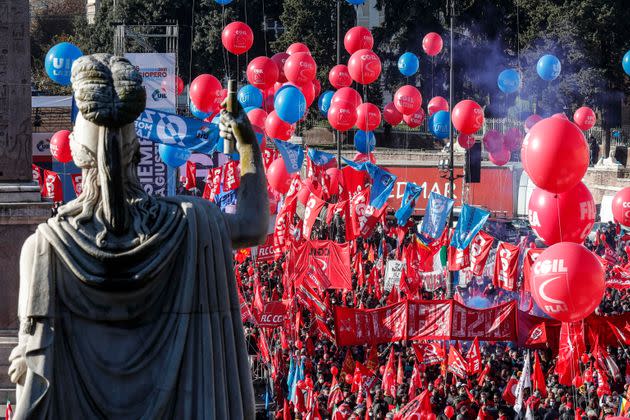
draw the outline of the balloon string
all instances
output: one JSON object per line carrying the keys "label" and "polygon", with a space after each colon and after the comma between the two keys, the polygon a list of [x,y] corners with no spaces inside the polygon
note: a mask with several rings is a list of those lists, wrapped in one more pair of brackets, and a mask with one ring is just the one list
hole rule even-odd
{"label": "balloon string", "polygon": [[[192,82],[192,73],[193,51],[194,36],[195,28],[195,0],[193,0],[191,10],[191,32],[190,36],[189,65],[189,70],[188,81],[189,87]],[[175,87],[175,88],[177,92],[177,87]],[[186,104],[188,106],[188,100]]]}
{"label": "balloon string", "polygon": [[561,220],[561,216],[559,202],[559,195],[557,194],[555,194],[554,199],[555,197],[558,217],[558,224],[560,236],[560,240],[561,242],[563,241],[563,237]]}
{"label": "balloon string", "polygon": [[[226,79],[228,79],[230,75],[230,69],[229,56],[227,51],[224,47],[222,50],[222,54],[224,63],[224,70]],[[221,11],[222,19],[222,27],[225,28],[226,24],[226,12],[225,7],[226,6],[222,5],[222,13]]]}
{"label": "balloon string", "polygon": [[264,40],[265,56],[268,56],[268,51],[267,30],[267,25],[265,9],[265,0],[262,0],[262,5],[263,25],[263,34]]}
{"label": "balloon string", "polygon": [[[248,21],[247,4],[247,0],[244,0],[244,12],[245,22],[248,26]],[[249,63],[248,54],[249,49],[245,52],[246,58],[245,63]]]}

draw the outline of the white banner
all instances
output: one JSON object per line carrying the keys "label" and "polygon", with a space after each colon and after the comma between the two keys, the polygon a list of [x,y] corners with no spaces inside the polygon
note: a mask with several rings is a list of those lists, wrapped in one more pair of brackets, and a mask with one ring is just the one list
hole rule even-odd
{"label": "white banner", "polygon": [[405,265],[402,261],[396,260],[388,260],[386,266],[384,282],[384,286],[385,290],[390,291],[394,285],[397,287],[399,286],[402,274],[402,271]]}

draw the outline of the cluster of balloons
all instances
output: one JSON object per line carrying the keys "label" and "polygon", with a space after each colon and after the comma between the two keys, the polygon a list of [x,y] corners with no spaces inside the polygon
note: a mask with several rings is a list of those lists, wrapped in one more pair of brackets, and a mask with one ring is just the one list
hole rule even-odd
{"label": "cluster of balloons", "polygon": [[[539,58],[536,67],[537,73],[542,80],[549,81],[555,80],[561,74],[561,62],[556,56],[549,54],[545,54]],[[522,77],[519,70],[510,68],[502,71],[497,78],[497,85],[502,92],[508,94],[516,92],[521,89]],[[627,53],[628,71],[630,71],[630,55]],[[626,56],[624,56],[624,70],[626,67]]]}
{"label": "cluster of balloons", "polygon": [[[413,76],[419,70],[419,59],[416,54],[409,52],[405,52],[399,57],[397,65],[401,74],[407,77]],[[435,32],[431,32],[423,38],[422,46],[426,54],[433,57],[441,52],[443,46],[443,42],[441,36]]]}
{"label": "cluster of balloons", "polygon": [[542,310],[550,316],[564,322],[573,322],[585,318],[597,307],[604,293],[605,285],[603,268],[596,256],[581,244],[591,230],[595,220],[595,203],[589,190],[581,181],[588,168],[589,158],[588,145],[581,129],[563,115],[558,114],[537,122],[530,128],[522,143],[521,158],[525,170],[536,186],[527,205],[530,224],[535,233],[550,247],[540,254],[534,266],[531,286],[534,299]]}
{"label": "cluster of balloons", "polygon": [[496,130],[490,130],[486,132],[483,138],[483,143],[485,148],[488,152],[490,161],[498,166],[502,166],[509,162],[511,157],[511,153],[520,149],[523,138],[523,135],[519,127],[513,127],[502,133]]}
{"label": "cluster of balloons", "polygon": [[71,82],[71,69],[74,61],[83,55],[80,49],[76,46],[68,42],[62,42],[53,46],[48,52],[45,58],[45,70],[50,79],[62,86],[68,86]]}

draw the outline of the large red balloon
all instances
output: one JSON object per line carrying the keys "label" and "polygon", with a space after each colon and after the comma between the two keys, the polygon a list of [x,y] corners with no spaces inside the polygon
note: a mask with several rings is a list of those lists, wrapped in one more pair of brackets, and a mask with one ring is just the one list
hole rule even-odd
{"label": "large red balloon", "polygon": [[405,115],[404,114],[403,119],[407,125],[411,128],[415,128],[419,126],[423,123],[425,116],[424,110],[421,107],[420,109],[414,113],[409,115]]}
{"label": "large red balloon", "polygon": [[589,190],[581,181],[578,185],[565,193],[555,194],[535,187],[528,204],[528,216],[531,227],[542,240],[549,246],[559,242],[569,242],[582,243],[593,227],[596,212],[595,203]]}
{"label": "large red balloon", "polygon": [[331,100],[331,105],[340,102],[348,102],[356,108],[363,103],[362,102],[361,95],[354,89],[349,87],[345,87],[337,90],[334,94]]}
{"label": "large red balloon", "polygon": [[357,51],[362,49],[366,49],[371,50],[374,44],[374,40],[370,30],[362,26],[357,26],[348,30],[345,35],[344,40],[344,46],[346,50],[349,54],[353,54]]}
{"label": "large red balloon", "polygon": [[444,412],[444,413],[449,419],[453,417],[455,412],[454,408],[451,406],[449,405],[445,407]]}
{"label": "large red balloon", "polygon": [[528,133],[531,128],[537,123],[543,119],[542,117],[536,114],[532,114],[525,120],[524,125],[525,132]]}
{"label": "large red balloon", "polygon": [[430,32],[423,38],[422,45],[423,49],[427,55],[431,56],[435,56],[441,52],[443,45],[443,41],[440,35],[434,32]]}
{"label": "large red balloon", "polygon": [[366,49],[361,49],[352,54],[348,63],[348,70],[353,80],[361,84],[369,84],[377,80],[381,72],[381,61],[377,54],[370,50]]}
{"label": "large red balloon", "polygon": [[588,107],[584,106],[577,109],[574,114],[573,118],[575,123],[581,130],[585,131],[591,129],[595,125],[596,121],[596,116],[594,111]]}
{"label": "large red balloon", "polygon": [[541,253],[533,266],[533,272],[531,278],[531,288],[534,299],[540,308],[551,317],[563,322],[575,322],[583,319],[592,313],[599,304],[604,294],[605,288],[605,274],[604,269],[598,258],[582,245],[570,242],[562,242],[551,246]]}
{"label": "large red balloon", "polygon": [[50,151],[52,155],[58,162],[65,163],[72,161],[72,156],[70,146],[70,136],[71,132],[68,130],[62,130],[57,132],[51,137],[50,142]]}
{"label": "large red balloon", "polygon": [[404,85],[396,91],[393,102],[397,110],[404,115],[409,115],[415,113],[421,107],[422,103],[422,95],[416,87],[409,85]]}
{"label": "large red balloon", "polygon": [[222,36],[221,37],[223,46],[230,52],[236,55],[242,54],[248,51],[253,46],[254,36],[252,29],[244,22],[237,21],[226,25],[222,32]]}
{"label": "large red balloon", "polygon": [[258,127],[264,130],[265,125],[265,121],[268,115],[266,111],[260,108],[256,108],[251,110],[247,114],[248,118],[253,126]]}
{"label": "large red balloon", "polygon": [[511,154],[510,156],[510,151],[505,148],[502,146],[500,149],[489,153],[489,160],[493,163],[498,166],[502,166],[509,162],[510,160]]}
{"label": "large red balloon", "polygon": [[387,123],[393,126],[400,124],[403,119],[403,114],[398,111],[394,104],[390,102],[384,107],[383,112],[383,117]]}
{"label": "large red balloon", "polygon": [[313,58],[310,53],[302,52],[295,52],[287,59],[284,65],[284,72],[287,79],[291,82],[297,85],[303,85],[313,80],[316,75],[317,70],[317,66]]}
{"label": "large red balloon", "polygon": [[470,100],[462,100],[453,107],[452,118],[453,126],[460,132],[466,134],[472,134],[479,130],[483,126],[484,120],[484,115],[482,107],[474,101]]}
{"label": "large red balloon", "polygon": [[274,85],[279,77],[279,71],[275,62],[271,59],[264,56],[254,58],[248,65],[246,73],[249,83],[262,90],[266,89]]}
{"label": "large red balloon", "polygon": [[294,128],[291,124],[287,123],[280,119],[275,110],[269,113],[265,121],[265,132],[269,137],[281,140],[289,140],[294,132]]}
{"label": "large red balloon", "polygon": [[288,47],[286,51],[289,55],[293,55],[293,54],[302,52],[307,53],[310,55],[310,50],[305,44],[298,42],[292,44]]}
{"label": "large red balloon", "polygon": [[515,151],[520,150],[523,138],[522,134],[520,129],[516,127],[512,127],[505,133],[504,138],[504,145],[507,149],[511,151]]}
{"label": "large red balloon", "polygon": [[289,56],[289,54],[285,52],[275,53],[271,58],[271,59],[276,65],[279,71],[278,82],[283,83],[287,82],[287,79],[285,74],[284,73],[284,65]]}
{"label": "large red balloon", "polygon": [[466,134],[460,133],[458,137],[458,143],[461,147],[465,149],[469,149],[474,146],[475,142],[476,142],[474,137],[470,135]]}
{"label": "large red balloon", "polygon": [[616,193],[613,199],[612,206],[612,210],[613,216],[616,222],[626,227],[630,227],[630,187],[625,187]]}
{"label": "large red balloon", "polygon": [[337,102],[332,104],[331,105],[327,113],[328,120],[332,127],[340,131],[347,131],[355,125],[357,118],[357,108],[348,102]]}
{"label": "large red balloon", "polygon": [[334,88],[337,89],[350,86],[352,84],[352,80],[347,66],[342,64],[333,66],[329,73],[329,81]]}
{"label": "large red balloon", "polygon": [[449,111],[449,106],[448,101],[444,98],[440,96],[437,96],[432,98],[429,102],[427,106],[428,114],[430,116],[441,110]]}
{"label": "large red balloon", "polygon": [[567,120],[559,118],[547,118],[537,123],[530,131],[523,141],[521,154],[526,162],[526,169],[529,176],[536,186],[554,193],[561,193],[569,190],[578,184],[586,173],[589,162],[589,148],[582,132],[576,125]]}
{"label": "large red balloon", "polygon": [[316,96],[316,90],[315,85],[312,80],[303,85],[298,87],[299,89],[303,94],[305,98],[307,109],[313,103],[314,99]]}
{"label": "large red balloon", "polygon": [[356,125],[360,130],[367,131],[372,131],[376,129],[380,124],[381,120],[381,113],[378,107],[371,103],[366,103],[361,104],[357,109],[357,116]]}
{"label": "large red balloon", "polygon": [[499,131],[495,130],[490,130],[486,132],[483,138],[483,143],[486,150],[490,153],[495,153],[500,151],[504,149],[503,140],[503,135]]}
{"label": "large red balloon", "polygon": [[271,162],[266,172],[268,184],[275,190],[282,194],[284,194],[288,192],[291,182],[291,177],[286,168],[283,158],[280,157]]}
{"label": "large red balloon", "polygon": [[196,77],[191,83],[189,95],[191,100],[197,109],[206,113],[213,113],[218,110],[222,101],[222,88],[221,84],[217,78],[209,74],[203,74]]}

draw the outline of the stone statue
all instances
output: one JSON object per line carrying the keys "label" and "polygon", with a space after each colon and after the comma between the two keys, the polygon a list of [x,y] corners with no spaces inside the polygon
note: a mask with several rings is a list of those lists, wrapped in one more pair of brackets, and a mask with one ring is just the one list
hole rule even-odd
{"label": "stone statue", "polygon": [[19,387],[15,419],[249,419],[255,416],[253,390],[233,270],[232,247],[254,246],[265,240],[268,224],[268,201],[260,151],[250,123],[242,110],[236,116],[222,111],[220,128],[223,138],[235,140],[240,156],[241,181],[236,214],[223,214],[214,204],[194,197],[155,198],[145,194],[135,174],[140,152],[133,123],[145,107],[145,93],[140,75],[127,60],[103,53],[79,58],[72,67],[72,84],[79,111],[71,141],[74,162],[83,170],[83,194],[60,208],[58,215],[40,226],[24,245],[20,262],[19,343],[10,356],[10,377]]}

